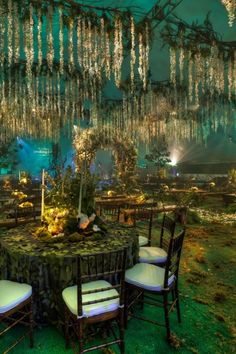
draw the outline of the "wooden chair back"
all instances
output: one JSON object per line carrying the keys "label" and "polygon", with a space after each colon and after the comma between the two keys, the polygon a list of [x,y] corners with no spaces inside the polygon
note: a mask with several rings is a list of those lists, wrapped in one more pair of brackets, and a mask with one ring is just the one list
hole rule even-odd
{"label": "wooden chair back", "polygon": [[33,205],[29,207],[24,207],[22,208],[18,205],[16,205],[14,211],[14,216],[16,225],[18,223],[18,218],[31,219],[36,220],[36,215],[35,206]]}
{"label": "wooden chair back", "polygon": [[180,260],[183,243],[184,238],[185,234],[185,229],[184,227],[177,235],[172,238],[171,239],[169,244],[167,260],[165,268],[164,286],[165,290],[169,288],[168,280],[174,275],[176,283],[178,280],[178,276]]}
{"label": "wooden chair back", "polygon": [[156,202],[152,202],[154,203],[148,203],[136,204],[138,203],[131,204],[129,205],[129,209],[134,211],[133,212],[132,214],[133,222],[134,226],[136,226],[136,222],[139,221],[146,221],[153,217],[153,208],[156,207]]}
{"label": "wooden chair back", "polygon": [[[83,306],[92,304],[101,303],[107,300],[119,299],[120,308],[124,306],[124,283],[126,263],[127,249],[122,249],[116,251],[106,252],[88,255],[84,255],[78,256],[77,261],[77,289],[78,287],[77,295],[78,315],[79,317],[83,315]],[[88,302],[82,302],[82,295],[90,294],[94,294],[97,292],[112,290],[110,289],[117,289],[118,294],[113,296],[106,299],[96,300]],[[105,280],[109,282],[111,286],[97,290],[93,290],[82,292],[82,284],[96,280]]]}
{"label": "wooden chair back", "polygon": [[120,219],[120,205],[116,203],[102,203],[100,206],[100,216],[104,215],[104,216],[109,218],[113,220],[114,221],[119,221]]}
{"label": "wooden chair back", "polygon": [[136,227],[138,222],[140,221],[146,223],[143,226],[139,225],[139,229],[147,230],[148,246],[152,245],[151,244],[152,233],[153,219],[153,208],[156,207],[156,202],[152,202],[154,203],[131,204],[130,207],[132,211],[133,209],[132,218],[133,226]]}
{"label": "wooden chair back", "polygon": [[169,246],[170,241],[173,237],[175,232],[176,223],[175,220],[174,220],[167,215],[165,213],[162,220],[161,228],[160,239],[160,248],[163,248],[167,253]]}
{"label": "wooden chair back", "polygon": [[156,208],[156,204],[154,201],[153,203],[149,203],[135,204],[130,207],[134,209],[134,213],[137,219],[137,220],[148,219],[148,215],[151,213],[148,214],[148,212],[152,211],[155,206]]}

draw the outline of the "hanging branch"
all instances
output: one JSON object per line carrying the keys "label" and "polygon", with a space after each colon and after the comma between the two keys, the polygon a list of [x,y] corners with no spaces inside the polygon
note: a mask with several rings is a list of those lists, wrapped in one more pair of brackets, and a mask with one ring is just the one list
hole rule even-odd
{"label": "hanging branch", "polygon": [[[79,14],[83,13],[94,16],[97,11],[103,14],[105,13],[111,16],[128,14],[132,12],[133,14],[145,16],[146,13],[142,11],[139,6],[121,6],[117,7],[105,6],[98,6],[87,4],[81,3],[71,0],[63,0],[65,1],[57,0],[12,0],[12,2],[16,2],[20,7],[24,8],[27,15],[27,9],[31,3],[35,8],[41,8],[44,15],[46,15],[48,6],[57,7],[63,7],[64,9],[71,10],[71,13],[77,16]],[[1,11],[0,15],[4,15],[8,13],[9,9],[5,7],[5,9]],[[0,1],[5,5],[5,0]]]}
{"label": "hanging branch", "polygon": [[145,19],[149,19],[152,24],[151,28],[153,30],[169,17],[169,15],[173,13],[173,11],[184,1],[182,0],[165,0],[163,4],[164,5],[161,5],[161,1],[157,1],[157,2],[145,16]]}
{"label": "hanging branch", "polygon": [[173,16],[167,19],[167,24],[164,29],[161,33],[162,39],[164,44],[168,43],[171,47],[180,47],[182,41],[182,46],[195,52],[202,48],[207,54],[213,45],[218,47],[220,51],[225,52],[224,57],[226,58],[232,55],[232,53],[236,48],[236,41],[223,41],[220,37],[218,33],[214,31],[213,27],[208,14],[203,24],[199,24],[195,23],[189,24],[175,16]]}
{"label": "hanging branch", "polygon": [[[114,14],[121,13],[125,12],[120,9],[124,8],[127,9],[127,7],[115,7],[117,8],[111,7],[97,6],[86,4],[76,2],[72,0],[66,0],[62,3],[66,5],[64,6],[70,6],[75,9],[87,8],[88,9],[97,10],[103,12],[116,13]],[[140,9],[140,7],[134,6],[130,6],[129,8],[130,12],[132,9]],[[57,1],[53,1],[54,5],[57,5],[58,3]]]}

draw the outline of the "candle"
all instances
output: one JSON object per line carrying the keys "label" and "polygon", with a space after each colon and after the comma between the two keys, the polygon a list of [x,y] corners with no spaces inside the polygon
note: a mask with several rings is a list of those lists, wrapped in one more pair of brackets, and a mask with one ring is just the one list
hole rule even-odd
{"label": "candle", "polygon": [[45,171],[43,168],[42,173],[42,184],[41,189],[42,187],[41,203],[41,222],[43,221],[44,209],[44,202],[45,186]]}
{"label": "candle", "polygon": [[[82,198],[83,188],[84,178],[86,181],[86,177],[87,159],[87,150],[85,146],[84,154],[81,165],[81,172],[80,189],[79,199],[78,212],[78,218],[82,217],[81,216],[81,212]],[[86,193],[86,190],[85,191]]]}
{"label": "candle", "polygon": [[82,163],[81,169],[81,173],[80,188],[79,198],[78,213],[78,218],[80,218],[81,214],[81,210],[82,198],[83,182],[83,165]]}

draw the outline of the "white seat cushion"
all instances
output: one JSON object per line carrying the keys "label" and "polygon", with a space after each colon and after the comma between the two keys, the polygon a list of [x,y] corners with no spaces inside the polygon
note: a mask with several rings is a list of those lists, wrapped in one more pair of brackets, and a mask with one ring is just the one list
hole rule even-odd
{"label": "white seat cushion", "polygon": [[[147,290],[159,292],[163,290],[165,269],[157,266],[155,265],[143,263],[139,263],[130,269],[126,271],[125,276],[125,281],[130,284],[134,285]],[[168,282],[168,286],[170,286],[175,280],[175,276],[173,275],[169,278]]]}
{"label": "white seat cushion", "polygon": [[139,245],[140,247],[144,246],[148,244],[148,238],[143,236],[139,236]]}
{"label": "white seat cushion", "polygon": [[[118,309],[119,305],[119,298],[103,301],[94,304],[88,305],[83,305],[83,317],[91,317]],[[73,314],[78,315],[77,306],[77,285],[73,286],[67,288],[62,291],[62,296],[66,304],[69,309]],[[115,288],[110,290],[97,292],[92,294],[82,295],[82,302],[84,303],[89,301],[100,300],[104,298],[107,298],[115,296],[119,294]],[[88,283],[82,284],[82,292],[93,290],[98,290],[104,288],[110,287],[111,285],[110,283],[104,280],[100,280],[94,281]]]}
{"label": "white seat cushion", "polygon": [[26,300],[32,295],[32,287],[29,285],[24,283],[20,283],[7,280],[0,280],[0,314],[5,313],[10,310],[13,309]]}
{"label": "white seat cushion", "polygon": [[157,247],[140,247],[139,254],[139,262],[142,263],[149,263],[158,264],[165,263],[167,259],[167,255],[166,251],[161,248]]}

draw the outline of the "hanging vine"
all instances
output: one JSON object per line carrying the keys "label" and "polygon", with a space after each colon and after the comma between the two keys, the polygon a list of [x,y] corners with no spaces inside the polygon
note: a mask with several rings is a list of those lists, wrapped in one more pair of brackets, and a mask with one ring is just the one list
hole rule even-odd
{"label": "hanging vine", "polygon": [[[189,98],[190,103],[194,100],[198,106],[199,95],[208,92],[211,96],[216,95],[221,96],[227,94],[230,101],[236,94],[235,85],[233,84],[236,73],[236,65],[234,52],[236,52],[236,41],[228,42],[222,41],[214,30],[208,16],[202,25],[196,24],[189,25],[176,17],[169,18],[167,24],[162,32],[162,36],[163,42],[169,44],[170,48],[170,80],[174,86],[188,82]],[[179,74],[177,77],[177,66],[176,57],[179,57]]]}
{"label": "hanging vine", "polygon": [[[169,44],[170,62],[170,80],[166,84],[153,82],[150,73],[149,55],[153,34],[150,19],[147,15],[143,21],[138,22],[135,15],[136,8],[123,9],[80,4],[74,1],[49,1],[13,0],[0,0],[0,45],[0,95],[1,99],[0,122],[6,135],[11,134],[58,138],[61,127],[65,128],[67,135],[71,134],[74,119],[86,115],[85,102],[90,101],[89,118],[92,125],[101,127],[110,119],[116,130],[127,129],[131,135],[141,134],[141,129],[144,135],[149,131],[148,138],[167,129],[177,136],[175,129],[181,120],[184,127],[180,135],[186,138],[196,136],[201,139],[197,122],[202,117],[212,116],[215,109],[211,103],[218,100],[231,108],[235,106],[236,94],[236,42],[223,42],[214,31],[208,17],[202,25],[190,25],[174,17],[168,18],[167,25],[162,33],[163,42]],[[109,79],[124,93],[123,99],[109,104],[102,94],[102,89],[106,84]],[[212,120],[212,130],[229,121],[228,112],[222,116]],[[127,54],[131,64],[122,71],[123,64]],[[106,131],[107,135],[111,134],[112,125]],[[58,31],[54,31],[58,23]],[[203,136],[207,136],[206,128]]]}

